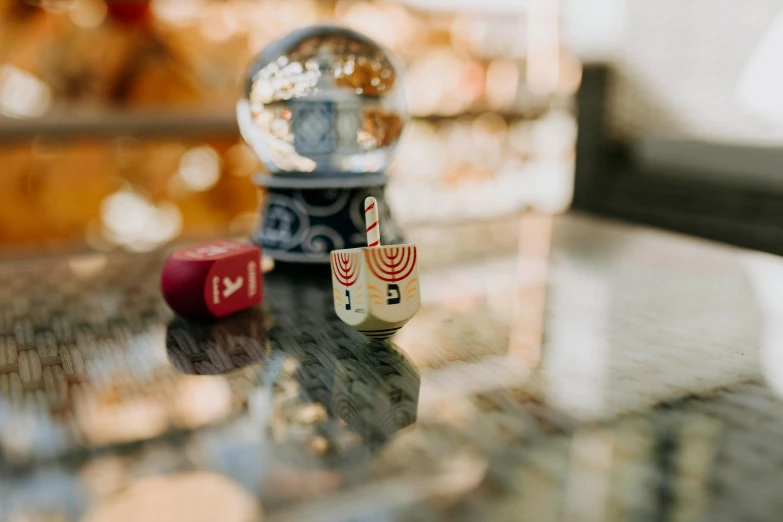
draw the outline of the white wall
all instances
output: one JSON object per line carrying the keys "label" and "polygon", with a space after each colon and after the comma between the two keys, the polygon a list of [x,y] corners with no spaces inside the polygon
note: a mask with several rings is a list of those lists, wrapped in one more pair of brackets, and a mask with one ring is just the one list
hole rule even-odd
{"label": "white wall", "polygon": [[[740,82],[751,58],[783,9],[781,0],[753,0],[742,2],[735,0],[564,0],[564,33],[568,44],[587,60],[607,61],[615,65],[616,74],[611,95],[611,124],[613,132],[622,136],[652,136],[783,145],[783,111],[783,84],[777,100],[773,90],[760,88],[774,81],[783,82],[783,47],[777,52],[766,52],[761,65],[754,68],[749,98],[738,95]],[[782,35],[771,40],[773,45],[783,46]],[[776,25],[775,31],[783,32],[782,22]]]}

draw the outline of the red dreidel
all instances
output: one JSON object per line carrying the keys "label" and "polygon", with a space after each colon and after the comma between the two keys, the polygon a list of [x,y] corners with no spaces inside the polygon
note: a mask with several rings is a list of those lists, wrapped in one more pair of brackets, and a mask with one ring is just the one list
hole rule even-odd
{"label": "red dreidel", "polygon": [[249,308],[261,302],[262,296],[261,249],[254,245],[225,241],[217,241],[211,243],[174,251],[168,258],[162,271],[161,284],[163,297],[175,313],[188,318],[219,318]]}

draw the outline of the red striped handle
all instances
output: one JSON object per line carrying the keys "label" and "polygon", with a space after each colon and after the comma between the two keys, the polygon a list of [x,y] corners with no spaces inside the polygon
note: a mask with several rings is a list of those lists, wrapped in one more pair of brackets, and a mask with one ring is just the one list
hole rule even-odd
{"label": "red striped handle", "polygon": [[375,247],[380,245],[380,229],[378,217],[378,207],[376,199],[373,197],[367,197],[365,200],[365,219],[368,247]]}

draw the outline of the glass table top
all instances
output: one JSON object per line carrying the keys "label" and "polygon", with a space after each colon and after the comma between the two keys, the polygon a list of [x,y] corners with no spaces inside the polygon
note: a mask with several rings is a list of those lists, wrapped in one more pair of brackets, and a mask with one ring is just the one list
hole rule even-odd
{"label": "glass table top", "polygon": [[613,521],[630,520],[777,520],[781,507],[783,444],[783,293],[783,263],[775,257],[645,228],[570,213],[559,217],[528,215],[509,220],[409,230],[407,239],[419,246],[423,309],[386,344],[368,340],[341,322],[333,312],[329,267],[278,264],[264,275],[264,305],[219,321],[196,323],[174,317],[159,296],[159,274],[166,254],[101,254],[0,263],[0,521],[32,521],[459,520]]}

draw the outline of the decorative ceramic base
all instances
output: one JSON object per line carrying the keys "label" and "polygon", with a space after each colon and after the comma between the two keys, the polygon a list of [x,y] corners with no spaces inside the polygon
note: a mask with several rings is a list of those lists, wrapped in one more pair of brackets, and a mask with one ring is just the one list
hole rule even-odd
{"label": "decorative ceramic base", "polygon": [[[370,195],[383,202],[385,179],[377,179],[375,186],[335,188],[298,188],[268,187],[262,212],[262,225],[252,239],[254,243],[262,247],[264,255],[280,261],[311,263],[329,263],[329,253],[333,250],[363,247],[367,245],[364,216],[364,199]],[[381,205],[383,222],[382,237],[383,244],[398,244],[402,242],[385,205]]]}

